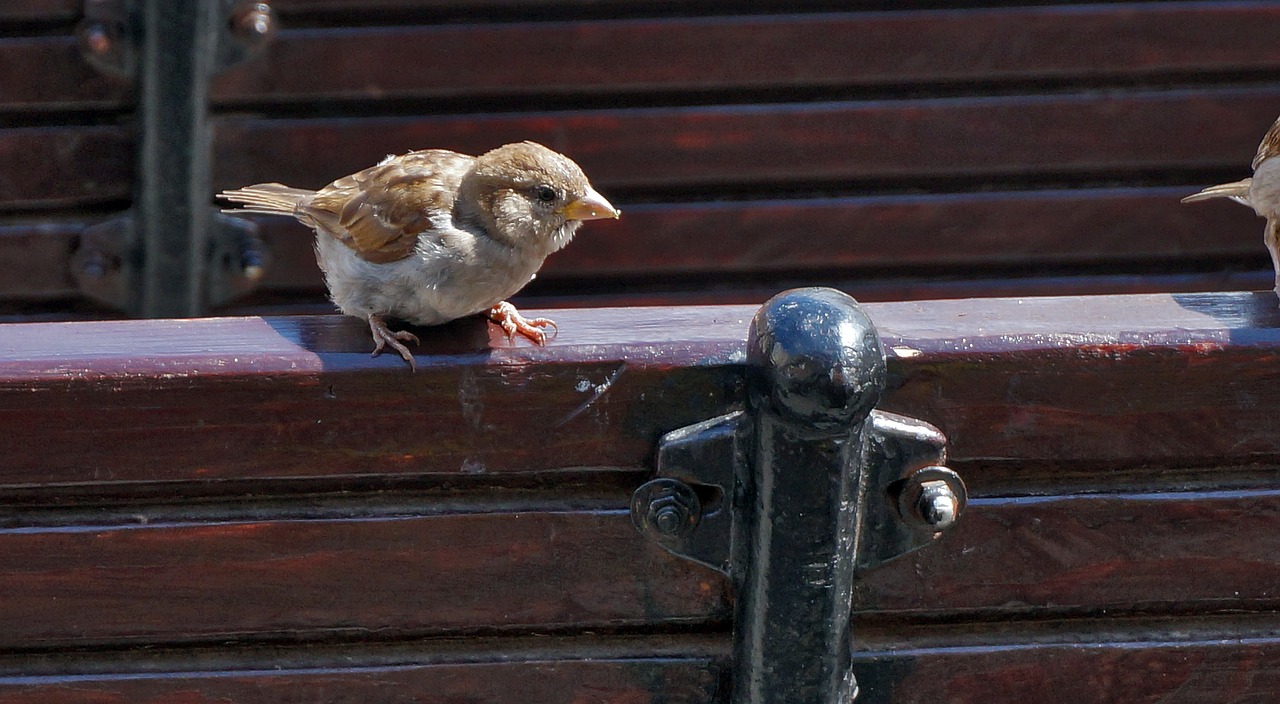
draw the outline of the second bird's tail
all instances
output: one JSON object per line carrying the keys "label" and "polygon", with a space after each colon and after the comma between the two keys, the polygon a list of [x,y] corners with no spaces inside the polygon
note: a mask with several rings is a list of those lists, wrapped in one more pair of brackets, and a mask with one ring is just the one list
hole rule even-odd
{"label": "second bird's tail", "polygon": [[1181,202],[1187,203],[1215,198],[1226,197],[1248,205],[1248,198],[1252,179],[1247,178],[1240,181],[1212,186],[1194,194],[1182,198]]}

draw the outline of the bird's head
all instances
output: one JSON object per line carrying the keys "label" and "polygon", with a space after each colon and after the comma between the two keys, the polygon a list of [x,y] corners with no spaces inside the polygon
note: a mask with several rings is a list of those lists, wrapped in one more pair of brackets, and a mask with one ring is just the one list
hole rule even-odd
{"label": "bird's head", "polygon": [[567,157],[536,143],[527,141],[503,146],[479,156],[463,184],[463,197],[475,205],[472,215],[491,236],[512,246],[539,248],[550,254],[566,245],[584,220],[620,217],[619,213],[606,199],[593,189],[579,166]]}

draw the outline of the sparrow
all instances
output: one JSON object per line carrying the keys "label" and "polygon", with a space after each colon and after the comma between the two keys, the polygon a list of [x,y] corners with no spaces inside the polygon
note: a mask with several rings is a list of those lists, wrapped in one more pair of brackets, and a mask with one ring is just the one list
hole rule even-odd
{"label": "sparrow", "polygon": [[269,182],[221,192],[218,197],[244,207],[224,209],[227,213],[289,215],[316,231],[315,252],[332,300],[343,313],[366,320],[375,343],[374,356],[389,345],[414,369],[414,358],[404,343],[419,344],[413,333],[388,329],[388,317],[427,327],[479,313],[500,325],[511,341],[519,334],[542,346],[555,322],[545,318],[524,318],[507,299],[531,281],[547,256],[568,244],[584,221],[619,217],[620,212],[592,187],[580,167],[569,158],[539,144],[527,141],[505,145],[476,157],[441,149],[418,150],[388,157],[376,165],[337,180],[315,192]]}
{"label": "sparrow", "polygon": [[1280,119],[1277,120],[1265,134],[1252,162],[1253,176],[1239,181],[1212,186],[1182,199],[1182,203],[1225,197],[1250,207],[1267,221],[1264,233],[1264,241],[1270,254],[1276,276],[1275,291],[1280,297]]}

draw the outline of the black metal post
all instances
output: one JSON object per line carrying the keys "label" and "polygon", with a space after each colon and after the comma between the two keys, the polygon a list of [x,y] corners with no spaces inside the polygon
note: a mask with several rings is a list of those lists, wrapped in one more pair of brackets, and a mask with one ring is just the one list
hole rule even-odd
{"label": "black metal post", "polygon": [[139,100],[140,141],[134,219],[137,241],[132,249],[146,264],[137,269],[141,278],[130,285],[136,299],[130,308],[147,317],[185,317],[198,315],[204,310],[211,218],[209,205],[211,189],[210,167],[211,129],[208,117],[209,80],[214,72],[221,28],[220,0],[142,0]]}
{"label": "black metal post", "polygon": [[885,356],[875,329],[853,299],[833,289],[801,289],[784,293],[767,302],[753,319],[748,343],[749,403],[754,420],[752,455],[738,479],[745,543],[734,570],[741,576],[736,618],[734,704],[842,704],[856,697],[857,685],[849,666],[849,624],[859,522],[857,511],[866,491],[867,419],[886,385]]}

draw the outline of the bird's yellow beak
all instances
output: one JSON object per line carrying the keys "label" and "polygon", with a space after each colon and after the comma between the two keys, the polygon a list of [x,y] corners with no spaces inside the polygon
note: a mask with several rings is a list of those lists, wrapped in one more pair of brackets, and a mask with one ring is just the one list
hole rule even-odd
{"label": "bird's yellow beak", "polygon": [[620,212],[616,209],[601,195],[593,189],[588,187],[586,194],[564,206],[560,212],[567,220],[588,220],[614,218],[620,218]]}

